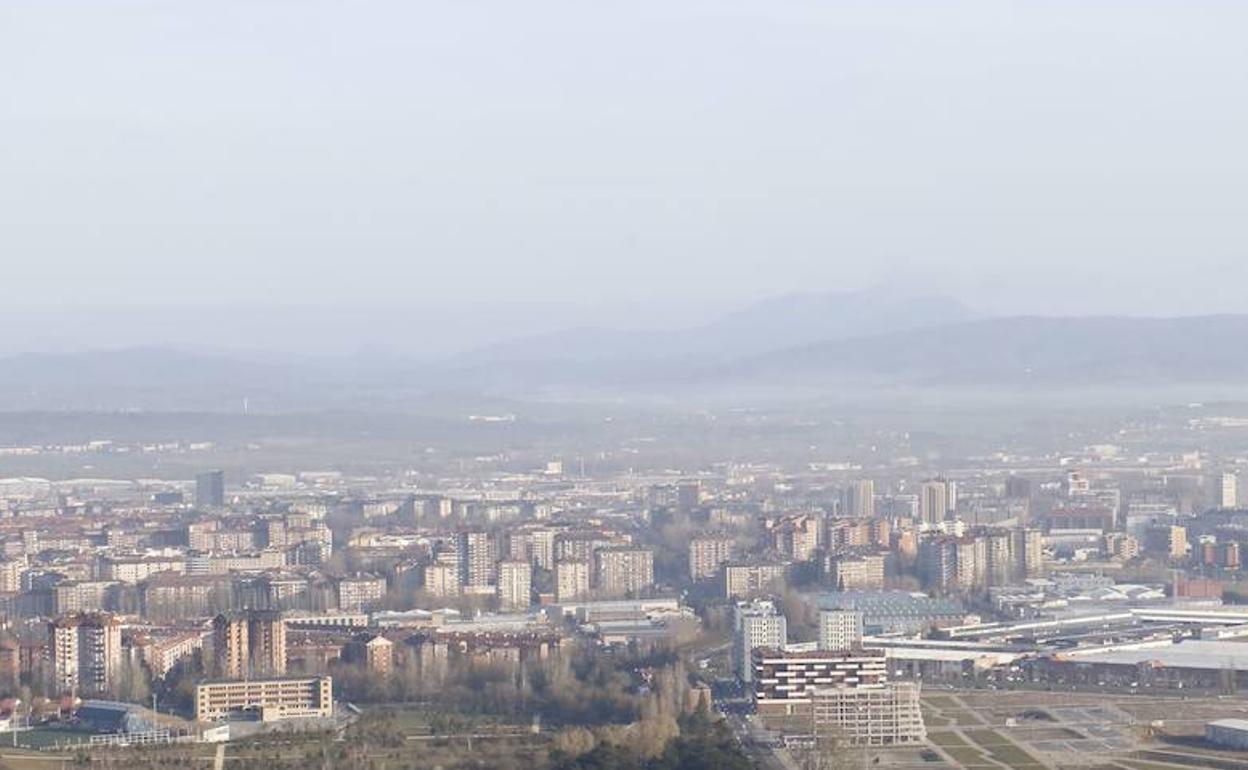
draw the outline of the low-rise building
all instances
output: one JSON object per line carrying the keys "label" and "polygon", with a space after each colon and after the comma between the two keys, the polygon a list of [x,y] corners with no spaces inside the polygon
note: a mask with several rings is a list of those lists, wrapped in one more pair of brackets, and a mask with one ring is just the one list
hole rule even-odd
{"label": "low-rise building", "polygon": [[215,721],[242,714],[256,714],[264,721],[301,717],[331,717],[333,712],[332,679],[327,677],[258,679],[254,680],[206,682],[196,686],[195,717],[197,721]]}

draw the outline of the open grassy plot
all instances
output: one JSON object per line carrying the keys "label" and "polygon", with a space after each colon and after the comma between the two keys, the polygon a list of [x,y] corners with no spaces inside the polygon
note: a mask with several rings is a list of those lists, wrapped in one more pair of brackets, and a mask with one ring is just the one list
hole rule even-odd
{"label": "open grassy plot", "polygon": [[1000,768],[1003,766],[992,761],[985,756],[984,752],[968,743],[956,734],[952,732],[929,733],[929,740],[941,748],[963,768]]}
{"label": "open grassy plot", "polygon": [[1002,763],[1016,770],[1043,770],[1044,766],[1028,753],[1010,740],[994,730],[969,730],[965,733],[969,739],[987,751],[992,759]]}

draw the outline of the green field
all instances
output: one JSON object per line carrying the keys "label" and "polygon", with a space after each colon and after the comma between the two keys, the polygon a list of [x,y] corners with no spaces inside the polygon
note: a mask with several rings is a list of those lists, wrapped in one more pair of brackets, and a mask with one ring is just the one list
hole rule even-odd
{"label": "green field", "polygon": [[972,741],[988,751],[991,758],[1016,770],[1044,770],[1044,766],[1024,750],[1004,736],[994,730],[980,729],[976,730],[967,730],[965,734]]}

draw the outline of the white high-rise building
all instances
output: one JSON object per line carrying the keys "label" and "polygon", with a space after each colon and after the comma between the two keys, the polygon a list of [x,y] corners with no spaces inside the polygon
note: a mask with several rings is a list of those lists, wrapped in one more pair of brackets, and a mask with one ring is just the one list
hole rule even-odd
{"label": "white high-rise building", "polygon": [[819,648],[825,650],[848,650],[861,645],[863,633],[863,612],[852,610],[821,610],[819,629]]}
{"label": "white high-rise building", "polygon": [[875,516],[874,499],[874,482],[869,479],[862,479],[851,483],[846,492],[846,512],[850,517],[869,518]]}
{"label": "white high-rise building", "polygon": [[689,550],[689,571],[691,580],[696,581],[714,578],[719,575],[723,564],[731,560],[732,556],[732,540],[726,537],[718,536],[693,538],[690,543]]}
{"label": "white high-rise building", "polygon": [[1237,508],[1238,486],[1238,476],[1234,473],[1222,473],[1220,481],[1219,499],[1218,503],[1220,508],[1225,509],[1232,509]]}
{"label": "white high-rise building", "polygon": [[562,603],[587,599],[590,593],[590,563],[585,560],[563,560],[556,564],[556,578],[555,585],[557,602]]}
{"label": "white high-rise building", "polygon": [[739,680],[746,684],[753,680],[752,653],[755,648],[782,648],[787,642],[787,622],[785,616],[780,614],[773,602],[764,600],[758,600],[751,602],[739,602],[734,609],[733,661]]}
{"label": "white high-rise building", "polygon": [[505,560],[498,563],[499,579],[497,589],[497,594],[501,610],[505,612],[527,610],[531,603],[532,583],[532,565],[530,561],[524,560]]}

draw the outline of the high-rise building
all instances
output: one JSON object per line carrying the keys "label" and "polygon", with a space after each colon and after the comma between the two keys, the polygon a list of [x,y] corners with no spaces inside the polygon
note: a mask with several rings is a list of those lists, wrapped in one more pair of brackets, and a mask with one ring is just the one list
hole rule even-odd
{"label": "high-rise building", "polygon": [[925,586],[939,590],[949,590],[957,586],[957,551],[954,539],[946,536],[936,536],[923,539],[919,544],[917,569],[919,576]]}
{"label": "high-rise building", "polygon": [[1044,574],[1043,537],[1041,530],[1029,527],[1017,527],[1011,531],[1013,542],[1013,557],[1017,578],[1029,578],[1038,577]]}
{"label": "high-rise building", "polygon": [[745,683],[751,682],[753,677],[752,651],[756,648],[761,647],[776,648],[783,647],[787,641],[787,622],[785,616],[779,613],[773,601],[757,600],[752,602],[740,602],[734,608],[733,665],[739,680]]}
{"label": "high-rise building", "polygon": [[1008,498],[1026,500],[1031,498],[1032,492],[1032,488],[1031,481],[1027,478],[1015,476],[1011,476],[1006,479],[1005,486],[1005,496]]}
{"label": "high-rise building", "polygon": [[338,598],[338,608],[345,611],[358,611],[375,609],[385,597],[387,588],[385,577],[370,573],[355,573],[338,578],[336,587]]}
{"label": "high-rise building", "polygon": [[819,623],[819,650],[848,650],[861,645],[863,633],[863,613],[855,610],[832,609],[821,611]]}
{"label": "high-rise building", "polygon": [[799,562],[813,559],[819,547],[821,517],[811,514],[787,515],[769,523],[773,548],[782,555]]}
{"label": "high-rise building", "polygon": [[985,587],[987,583],[987,540],[982,537],[962,537],[955,540],[956,557],[956,584],[959,589],[968,590]]}
{"label": "high-rise building", "polygon": [[287,665],[286,626],[280,612],[261,610],[221,613],[213,620],[213,650],[216,675],[226,679],[240,679],[252,676],[269,676],[285,674]]}
{"label": "high-rise building", "polygon": [[440,564],[436,563],[425,566],[424,575],[424,590],[432,596],[441,598],[459,596],[461,592],[460,573],[458,565]]}
{"label": "high-rise building", "polygon": [[653,553],[651,549],[628,546],[602,548],[595,552],[597,588],[608,596],[616,596],[637,595],[652,588],[654,582]]}
{"label": "high-rise building", "polygon": [[343,648],[343,659],[347,662],[361,664],[368,670],[380,674],[388,674],[393,670],[394,658],[393,642],[380,634],[366,632],[358,635]]}
{"label": "high-rise building", "polygon": [[883,554],[868,554],[864,555],[829,555],[825,563],[827,581],[836,590],[879,590],[884,587],[885,577],[885,558]]}
{"label": "high-rise building", "polygon": [[200,508],[219,508],[225,505],[224,471],[218,470],[213,470],[201,473],[196,476],[195,505]]}
{"label": "high-rise building", "polygon": [[56,694],[95,695],[107,695],[115,683],[122,659],[120,623],[111,616],[101,613],[78,613],[57,618],[49,624],[49,643],[52,667],[53,689]]}
{"label": "high-rise building", "polygon": [[852,482],[845,491],[846,503],[846,513],[850,516],[858,518],[869,518],[875,516],[874,495],[874,482],[868,478]]}
{"label": "high-rise building", "polygon": [[718,575],[723,564],[731,560],[732,556],[732,540],[726,537],[713,536],[709,537],[698,537],[691,540],[689,548],[689,571],[691,580],[696,581],[714,578]]}
{"label": "high-rise building", "polygon": [[948,490],[946,482],[942,480],[930,480],[922,483],[919,496],[919,517],[922,524],[928,528],[934,528],[946,519],[949,510],[948,501]]}
{"label": "high-rise building", "polygon": [[481,587],[496,585],[496,564],[498,560],[498,541],[492,532],[481,530],[472,530],[458,533],[457,546],[460,562],[460,582],[463,587]]}
{"label": "high-rise building", "polygon": [[590,589],[590,563],[585,560],[564,560],[556,563],[556,601],[560,603],[583,600],[589,597]]}
{"label": "high-rise building", "polygon": [[1015,564],[1014,543],[1011,531],[1001,529],[992,529],[981,535],[985,542],[985,553],[986,561],[984,570],[987,584],[991,586],[1000,586],[1012,583],[1017,570]]}
{"label": "high-rise building", "polygon": [[701,486],[699,481],[695,480],[686,480],[678,483],[676,492],[678,509],[683,513],[687,513],[691,512],[699,506],[701,501]]}
{"label": "high-rise building", "polygon": [[1220,478],[1219,495],[1218,506],[1223,509],[1233,509],[1237,507],[1238,487],[1238,476],[1234,473],[1223,473]]}
{"label": "high-rise building", "polygon": [[1091,491],[1090,481],[1080,470],[1071,470],[1067,474],[1064,486],[1067,497],[1077,497],[1090,495]]}
{"label": "high-rise building", "polygon": [[1140,553],[1140,546],[1138,540],[1130,534],[1122,532],[1111,532],[1103,535],[1103,550],[1111,560],[1125,562],[1138,557]]}
{"label": "high-rise building", "polygon": [[555,561],[555,545],[557,530],[550,528],[539,528],[531,531],[529,538],[532,558],[535,564],[541,569],[550,570],[554,569]]}
{"label": "high-rise building", "polygon": [[530,606],[532,589],[532,565],[529,560],[503,560],[498,564],[499,575],[497,593],[501,611],[515,611],[526,610]]}
{"label": "high-rise building", "polygon": [[1188,547],[1186,530],[1183,526],[1173,525],[1160,525],[1146,530],[1144,546],[1146,551],[1161,555],[1172,560],[1181,560],[1187,556]]}
{"label": "high-rise building", "polygon": [[762,594],[783,592],[787,581],[789,562],[765,562],[761,563],[724,564],[725,596],[730,599],[750,598]]}

